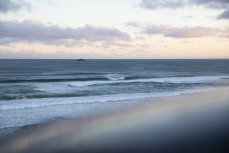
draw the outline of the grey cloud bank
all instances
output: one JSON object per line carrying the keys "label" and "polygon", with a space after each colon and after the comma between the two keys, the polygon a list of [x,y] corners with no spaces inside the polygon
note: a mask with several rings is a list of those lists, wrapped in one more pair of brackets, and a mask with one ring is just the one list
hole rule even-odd
{"label": "grey cloud bank", "polygon": [[229,6],[229,1],[227,0],[162,0],[142,0],[140,4],[141,7],[148,9],[168,8],[170,8],[174,9],[179,8],[190,5],[202,5],[211,8],[219,9],[220,8],[227,8],[228,4]]}
{"label": "grey cloud bank", "polygon": [[7,43],[18,41],[34,41],[52,43],[58,43],[63,40],[75,40],[98,41],[117,41],[115,40],[129,41],[131,40],[130,36],[126,33],[120,31],[120,30],[112,28],[102,27],[96,27],[88,25],[83,26],[85,27],[76,28],[72,28],[68,27],[64,28],[60,27],[61,26],[53,25],[47,26],[42,23],[38,21],[32,20],[26,20],[22,22],[10,21],[0,21],[0,43]]}
{"label": "grey cloud bank", "polygon": [[16,11],[23,8],[29,9],[30,8],[30,4],[26,3],[28,2],[22,1],[15,2],[11,0],[0,0],[0,13],[6,13],[12,11]]}
{"label": "grey cloud bank", "polygon": [[220,15],[219,15],[218,19],[229,19],[229,9],[227,10],[226,10]]}
{"label": "grey cloud bank", "polygon": [[214,9],[216,9],[227,8],[229,5],[229,1],[227,0],[189,0],[190,2],[190,4],[201,5]]}
{"label": "grey cloud bank", "polygon": [[213,9],[224,9],[224,12],[218,16],[218,19],[229,19],[228,15],[229,13],[229,9],[228,11],[229,5],[229,0],[162,0],[142,0],[139,6],[146,9],[151,9],[153,10],[161,8],[176,9],[189,6],[202,6]]}
{"label": "grey cloud bank", "polygon": [[140,4],[141,7],[148,9],[152,9],[165,8],[176,8],[183,7],[186,1],[187,3],[187,0],[182,1],[176,0],[167,0],[163,1],[159,0],[142,0],[142,2]]}

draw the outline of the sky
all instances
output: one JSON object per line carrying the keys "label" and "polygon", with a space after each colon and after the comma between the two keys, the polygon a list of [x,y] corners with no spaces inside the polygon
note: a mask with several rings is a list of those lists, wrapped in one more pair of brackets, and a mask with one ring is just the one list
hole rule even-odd
{"label": "sky", "polygon": [[229,58],[229,0],[0,0],[0,58],[5,59],[74,59],[82,58],[91,59],[165,59],[192,58],[196,59],[223,58]]}

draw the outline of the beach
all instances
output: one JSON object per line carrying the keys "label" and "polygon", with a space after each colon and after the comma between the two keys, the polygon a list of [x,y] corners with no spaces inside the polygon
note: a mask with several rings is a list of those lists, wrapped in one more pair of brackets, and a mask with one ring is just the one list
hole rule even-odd
{"label": "beach", "polygon": [[39,128],[23,130],[17,132],[12,136],[1,143],[0,152],[87,152],[227,152],[229,130],[229,90],[225,85],[222,89],[218,87],[213,90],[196,93],[161,98],[154,100],[146,99],[141,104],[128,108],[111,112],[107,112],[79,119],[68,120],[46,125]]}
{"label": "beach", "polygon": [[229,19],[229,0],[95,0],[0,0],[0,144],[0,153],[123,153],[229,153]]}

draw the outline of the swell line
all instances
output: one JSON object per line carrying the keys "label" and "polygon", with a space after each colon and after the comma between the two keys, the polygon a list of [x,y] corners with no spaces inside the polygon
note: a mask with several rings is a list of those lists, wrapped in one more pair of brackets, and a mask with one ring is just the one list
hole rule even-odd
{"label": "swell line", "polygon": [[102,81],[106,81],[110,80],[107,78],[99,77],[96,77],[92,78],[71,78],[65,79],[67,78],[61,79],[34,79],[28,80],[24,79],[16,80],[0,80],[0,83],[24,83],[28,82],[29,83],[44,82],[58,82],[73,81],[96,81],[94,80]]}
{"label": "swell line", "polygon": [[61,78],[45,79],[23,79],[11,80],[13,79],[5,80],[0,80],[0,83],[38,83],[55,82],[59,82],[76,81],[101,81],[118,80],[132,80],[142,78],[144,77],[128,77],[118,78],[114,78],[103,76],[105,77],[101,76],[103,77],[94,77],[78,78]]}

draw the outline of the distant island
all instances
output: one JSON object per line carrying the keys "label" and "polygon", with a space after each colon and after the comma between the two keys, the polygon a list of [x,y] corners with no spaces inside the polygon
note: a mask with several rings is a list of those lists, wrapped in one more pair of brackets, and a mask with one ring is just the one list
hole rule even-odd
{"label": "distant island", "polygon": [[77,61],[87,61],[84,59],[77,59]]}

